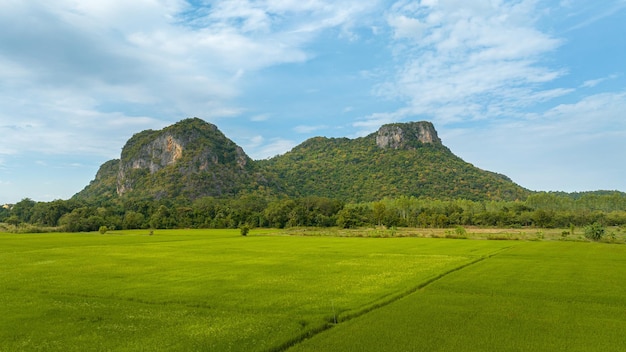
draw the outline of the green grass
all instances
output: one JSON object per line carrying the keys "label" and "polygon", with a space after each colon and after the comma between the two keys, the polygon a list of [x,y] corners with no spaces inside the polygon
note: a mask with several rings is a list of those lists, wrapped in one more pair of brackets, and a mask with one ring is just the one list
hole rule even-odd
{"label": "green grass", "polygon": [[[239,236],[239,230],[180,230],[176,231],[157,231],[153,237],[146,231],[99,234],[0,234],[0,351],[255,351],[278,350],[306,336],[327,328],[334,320],[343,321],[405,296],[423,284],[457,268],[522,242],[498,241],[463,241],[420,238],[357,238],[282,236],[277,233],[262,235],[258,229],[246,237]],[[382,309],[378,309],[362,316],[368,316]]]}
{"label": "green grass", "polygon": [[416,292],[377,310],[339,325],[299,344],[289,351],[620,351],[626,350],[626,283],[626,247],[620,245],[562,242],[525,242],[490,258],[451,273]]}
{"label": "green grass", "polygon": [[278,351],[293,345],[292,351],[626,351],[626,283],[626,245],[556,241],[496,241],[404,237],[386,238],[315,236],[284,236],[285,231],[255,230],[245,238],[236,230],[185,230],[157,231],[153,237],[145,230],[94,234],[0,234],[0,351]]}

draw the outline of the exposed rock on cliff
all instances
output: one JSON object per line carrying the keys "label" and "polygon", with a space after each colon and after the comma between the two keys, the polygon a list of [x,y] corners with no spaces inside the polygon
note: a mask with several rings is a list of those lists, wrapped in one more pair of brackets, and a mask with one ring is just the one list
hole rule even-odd
{"label": "exposed rock on cliff", "polygon": [[147,130],[134,135],[123,148],[116,177],[116,190],[119,197],[130,192],[158,198],[184,195],[193,198],[208,195],[217,196],[237,194],[243,184],[253,183],[256,178],[250,159],[241,148],[221,133],[216,126],[197,118],[185,120],[159,131]]}
{"label": "exposed rock on cliff", "polygon": [[403,149],[413,149],[419,146],[420,143],[427,144],[441,145],[442,144],[432,123],[424,121],[418,122],[399,124],[390,124],[382,126],[378,131],[376,135],[376,143],[380,148]]}

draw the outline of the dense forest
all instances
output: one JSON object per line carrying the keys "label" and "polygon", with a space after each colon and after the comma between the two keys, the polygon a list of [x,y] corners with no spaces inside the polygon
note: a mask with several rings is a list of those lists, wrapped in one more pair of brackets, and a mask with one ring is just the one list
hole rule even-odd
{"label": "dense forest", "polygon": [[626,194],[619,192],[551,193],[534,193],[524,200],[508,201],[438,200],[434,199],[409,197],[387,198],[373,202],[346,203],[335,199],[313,196],[297,198],[279,197],[258,191],[235,198],[202,197],[191,201],[185,198],[153,200],[119,199],[112,202],[93,205],[76,199],[41,202],[25,199],[8,208],[0,208],[0,223],[4,223],[4,231],[23,232],[54,231],[95,231],[104,226],[108,229],[222,228],[254,227],[266,227],[279,228],[308,226],[349,228],[368,226],[441,228],[460,226],[514,227],[567,228],[571,226],[583,226],[594,223],[610,226],[626,225]]}

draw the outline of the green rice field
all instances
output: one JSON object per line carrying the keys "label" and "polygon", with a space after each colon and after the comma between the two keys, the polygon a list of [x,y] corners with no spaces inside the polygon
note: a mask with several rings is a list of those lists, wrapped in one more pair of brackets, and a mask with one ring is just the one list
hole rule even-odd
{"label": "green rice field", "polygon": [[551,241],[500,241],[435,238],[383,238],[286,235],[279,230],[253,230],[250,236],[241,237],[238,230],[184,230],[156,231],[152,237],[147,230],[93,234],[0,234],[0,351],[433,351],[626,351],[626,245]]}

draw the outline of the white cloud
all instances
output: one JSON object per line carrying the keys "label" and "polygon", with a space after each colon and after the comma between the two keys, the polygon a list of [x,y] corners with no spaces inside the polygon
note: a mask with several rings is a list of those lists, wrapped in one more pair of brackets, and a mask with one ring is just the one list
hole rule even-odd
{"label": "white cloud", "polygon": [[277,155],[284,154],[293,148],[298,144],[294,141],[281,138],[272,138],[267,142],[263,139],[261,139],[262,143],[258,145],[250,155],[251,158],[257,160],[265,159],[273,157]]}
{"label": "white cloud", "polygon": [[317,131],[328,128],[328,126],[324,125],[317,125],[313,126],[309,125],[301,125],[294,127],[294,131],[298,133],[305,134],[311,133]]}
{"label": "white cloud", "polygon": [[470,2],[458,1],[420,2],[397,2],[388,15],[389,25],[394,29],[396,57],[400,64],[393,79],[380,85],[376,92],[381,96],[405,101],[407,108],[395,115],[425,115],[438,122],[445,123],[504,115],[522,107],[569,93],[570,89],[543,89],[540,85],[553,81],[567,73],[561,69],[553,69],[541,64],[542,58],[560,45],[560,41],[534,28],[535,2],[528,0],[513,3],[479,0]]}
{"label": "white cloud", "polygon": [[[0,150],[3,154],[31,151],[51,153],[88,153],[116,155],[126,138],[141,129],[158,128],[185,117],[198,116],[209,120],[240,115],[244,110],[234,104],[234,99],[241,94],[240,86],[248,73],[272,66],[307,61],[311,55],[306,48],[319,32],[329,28],[349,28],[358,17],[376,6],[376,2],[362,4],[358,1],[335,2],[318,0],[304,1],[271,0],[256,2],[242,0],[216,2],[199,8],[181,0],[143,0],[131,1],[113,0],[104,2],[60,0],[53,3],[35,0],[27,2],[13,1],[0,3],[0,22],[4,24],[0,36],[0,106],[0,126],[11,126],[16,121],[29,122],[31,127],[22,127],[18,133],[5,134],[4,145]],[[268,114],[255,116],[252,120],[261,121],[267,119]]]}
{"label": "white cloud", "polygon": [[394,112],[378,113],[374,113],[360,120],[353,123],[353,127],[357,127],[358,129],[354,136],[355,137],[361,137],[366,135],[378,129],[381,125],[397,122],[403,118],[409,113],[405,109],[401,109]]}
{"label": "white cloud", "polygon": [[626,8],[626,1],[622,0],[610,0],[612,1],[601,2],[590,2],[584,1],[573,6],[570,2],[563,4],[565,8],[573,8],[577,9],[574,13],[570,13],[569,16],[579,19],[579,22],[569,28],[568,31],[574,31],[591,25],[607,17],[613,16]]}
{"label": "white cloud", "polygon": [[626,137],[626,121],[623,117],[624,111],[626,111],[626,92],[617,92],[615,93],[604,93],[588,96],[575,103],[569,104],[561,104],[547,111],[544,116],[547,120],[558,122],[554,129],[554,133],[559,133],[565,135],[570,135],[574,133],[578,135],[587,137],[595,135],[600,137],[605,134],[613,135],[617,134]]}
{"label": "white cloud", "polygon": [[592,88],[598,85],[603,82],[610,80],[615,79],[619,76],[617,74],[613,74],[606,77],[595,79],[585,81],[580,87],[583,88]]}
{"label": "white cloud", "polygon": [[257,122],[267,121],[269,119],[270,115],[271,114],[258,114],[260,115],[255,115],[250,118],[250,121]]}
{"label": "white cloud", "polygon": [[414,18],[411,18],[401,14],[396,14],[398,15],[393,15],[388,18],[388,22],[394,31],[394,37],[397,39],[404,38],[408,38],[419,39],[423,36],[423,31],[426,30],[427,26],[419,20]]}
{"label": "white cloud", "polygon": [[261,135],[254,135],[244,140],[242,146],[243,148],[250,157],[255,160],[260,160],[270,158],[277,155],[283,154],[295,147],[297,143],[294,141],[281,138],[271,138],[268,140]]}
{"label": "white cloud", "polygon": [[250,142],[248,145],[252,147],[257,147],[261,145],[264,141],[265,140],[263,136],[259,135],[255,136],[254,135],[251,139],[250,137]]}
{"label": "white cloud", "polygon": [[618,152],[626,138],[626,122],[623,118],[623,111],[626,111],[626,91],[614,93],[604,93],[585,97],[575,102],[556,106],[543,112],[515,120],[495,120],[477,127],[450,129],[443,128],[440,132],[442,140],[458,155],[482,168],[514,176],[514,180],[523,186],[536,190],[550,190],[573,191],[605,189],[623,189],[624,185],[622,174],[626,173],[626,159],[623,154]]}

